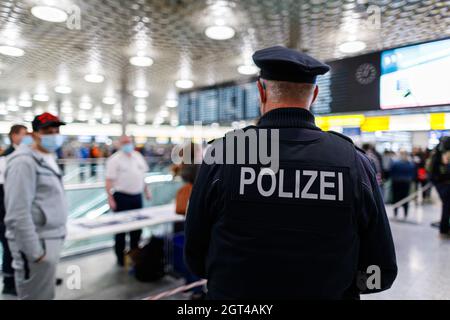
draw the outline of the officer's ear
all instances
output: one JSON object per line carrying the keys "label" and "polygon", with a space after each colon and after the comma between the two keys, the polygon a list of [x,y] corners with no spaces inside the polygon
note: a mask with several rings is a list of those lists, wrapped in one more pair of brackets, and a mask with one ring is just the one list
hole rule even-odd
{"label": "officer's ear", "polygon": [[316,100],[318,96],[319,92],[319,88],[316,84],[315,86],[313,98],[311,104],[312,105]]}
{"label": "officer's ear", "polygon": [[266,103],[267,99],[266,91],[266,87],[264,83],[263,83],[261,79],[260,78],[257,82],[257,84],[259,92],[261,103],[262,105]]}

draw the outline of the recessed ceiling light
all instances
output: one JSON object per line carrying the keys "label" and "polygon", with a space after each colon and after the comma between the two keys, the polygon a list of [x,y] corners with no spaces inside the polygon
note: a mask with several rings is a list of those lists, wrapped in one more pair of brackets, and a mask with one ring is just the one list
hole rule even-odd
{"label": "recessed ceiling light", "polygon": [[51,6],[47,6],[41,5],[43,6],[35,6],[31,8],[31,11],[32,15],[39,19],[50,22],[58,23],[65,22],[68,18],[68,14],[63,10],[59,8]]}
{"label": "recessed ceiling light", "polygon": [[34,100],[37,101],[41,102],[45,102],[49,101],[49,96],[45,94],[35,94],[33,97]]}
{"label": "recessed ceiling light", "polygon": [[82,102],[79,104],[79,108],[83,110],[88,110],[92,109],[93,106],[92,105],[90,102]]}
{"label": "recessed ceiling light", "polygon": [[180,80],[176,81],[175,85],[179,88],[184,89],[189,89],[193,87],[194,86],[194,82],[190,80],[184,79],[185,80]]}
{"label": "recessed ceiling light", "polygon": [[15,112],[19,111],[19,106],[16,105],[16,104],[12,104],[7,106],[7,110],[11,112]]}
{"label": "recessed ceiling light", "polygon": [[64,122],[68,123],[72,123],[74,120],[75,119],[71,116],[66,116],[63,118]]}
{"label": "recessed ceiling light", "polygon": [[32,107],[33,104],[32,101],[28,100],[20,100],[18,103],[18,104],[20,107],[24,107],[27,108]]}
{"label": "recessed ceiling light", "polygon": [[61,94],[70,94],[72,92],[72,88],[68,86],[60,85],[62,86],[56,86],[54,89],[55,92]]}
{"label": "recessed ceiling light", "polygon": [[103,117],[101,121],[101,123],[106,125],[111,123],[111,119],[108,117]]}
{"label": "recessed ceiling light", "polygon": [[26,52],[22,49],[16,47],[10,46],[0,46],[0,54],[8,56],[17,57],[23,56],[25,53]]}
{"label": "recessed ceiling light", "polygon": [[254,75],[258,73],[259,72],[259,68],[257,66],[253,65],[242,65],[238,67],[238,72],[243,75]]}
{"label": "recessed ceiling light", "polygon": [[138,112],[146,112],[147,110],[147,106],[145,105],[136,105],[135,107],[135,111]]}
{"label": "recessed ceiling light", "polygon": [[104,80],[104,76],[97,74],[89,74],[84,77],[85,81],[92,83],[102,83]]}
{"label": "recessed ceiling light", "polygon": [[350,41],[344,43],[339,46],[339,50],[343,53],[355,53],[363,50],[366,48],[366,44],[364,42],[360,41]]}
{"label": "recessed ceiling light", "polygon": [[235,30],[232,28],[228,26],[222,25],[214,25],[216,26],[211,26],[206,29],[205,32],[206,36],[214,40],[227,40],[233,38],[235,35]]}
{"label": "recessed ceiling light", "polygon": [[61,112],[67,114],[72,114],[73,110],[73,109],[70,105],[66,105],[61,108]]}
{"label": "recessed ceiling light", "polygon": [[148,67],[152,66],[154,62],[153,59],[147,56],[142,56],[138,55],[130,58],[130,64],[131,64],[138,67]]}
{"label": "recessed ceiling light", "polygon": [[167,107],[171,108],[175,108],[177,107],[179,103],[178,100],[174,99],[168,99],[165,104],[166,104]]}
{"label": "recessed ceiling light", "polygon": [[133,91],[133,95],[137,98],[147,98],[149,96],[149,92],[146,90],[140,89]]}
{"label": "recessed ceiling light", "polygon": [[102,101],[104,104],[108,105],[112,105],[116,104],[117,100],[115,97],[104,97]]}
{"label": "recessed ceiling light", "polygon": [[112,115],[117,116],[121,116],[122,114],[123,113],[121,108],[114,108],[112,111]]}

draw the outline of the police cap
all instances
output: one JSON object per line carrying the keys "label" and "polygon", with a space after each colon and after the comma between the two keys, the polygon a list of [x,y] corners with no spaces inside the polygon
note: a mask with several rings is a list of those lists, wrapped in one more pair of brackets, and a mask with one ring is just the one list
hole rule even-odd
{"label": "police cap", "polygon": [[261,69],[261,77],[267,80],[283,81],[301,83],[308,83],[315,84],[317,76],[325,74],[330,70],[329,66],[315,59],[308,55],[295,50],[280,46],[276,46],[257,51],[253,56],[254,63]]}

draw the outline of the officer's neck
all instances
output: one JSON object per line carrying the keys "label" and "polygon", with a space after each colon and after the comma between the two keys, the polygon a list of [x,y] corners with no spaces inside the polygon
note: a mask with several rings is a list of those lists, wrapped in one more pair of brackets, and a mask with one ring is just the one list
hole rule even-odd
{"label": "officer's neck", "polygon": [[262,113],[265,114],[271,111],[279,109],[294,108],[303,109],[309,111],[310,109],[310,105],[303,102],[299,103],[300,102],[293,102],[292,104],[290,103],[267,103],[262,107],[263,111]]}

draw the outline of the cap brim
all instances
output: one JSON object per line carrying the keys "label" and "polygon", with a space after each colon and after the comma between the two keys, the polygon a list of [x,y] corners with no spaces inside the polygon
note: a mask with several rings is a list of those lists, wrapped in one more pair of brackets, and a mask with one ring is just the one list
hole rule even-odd
{"label": "cap brim", "polygon": [[66,125],[66,123],[61,121],[50,121],[52,122],[48,122],[44,124],[39,127],[40,129],[44,128],[53,127],[58,127]]}

